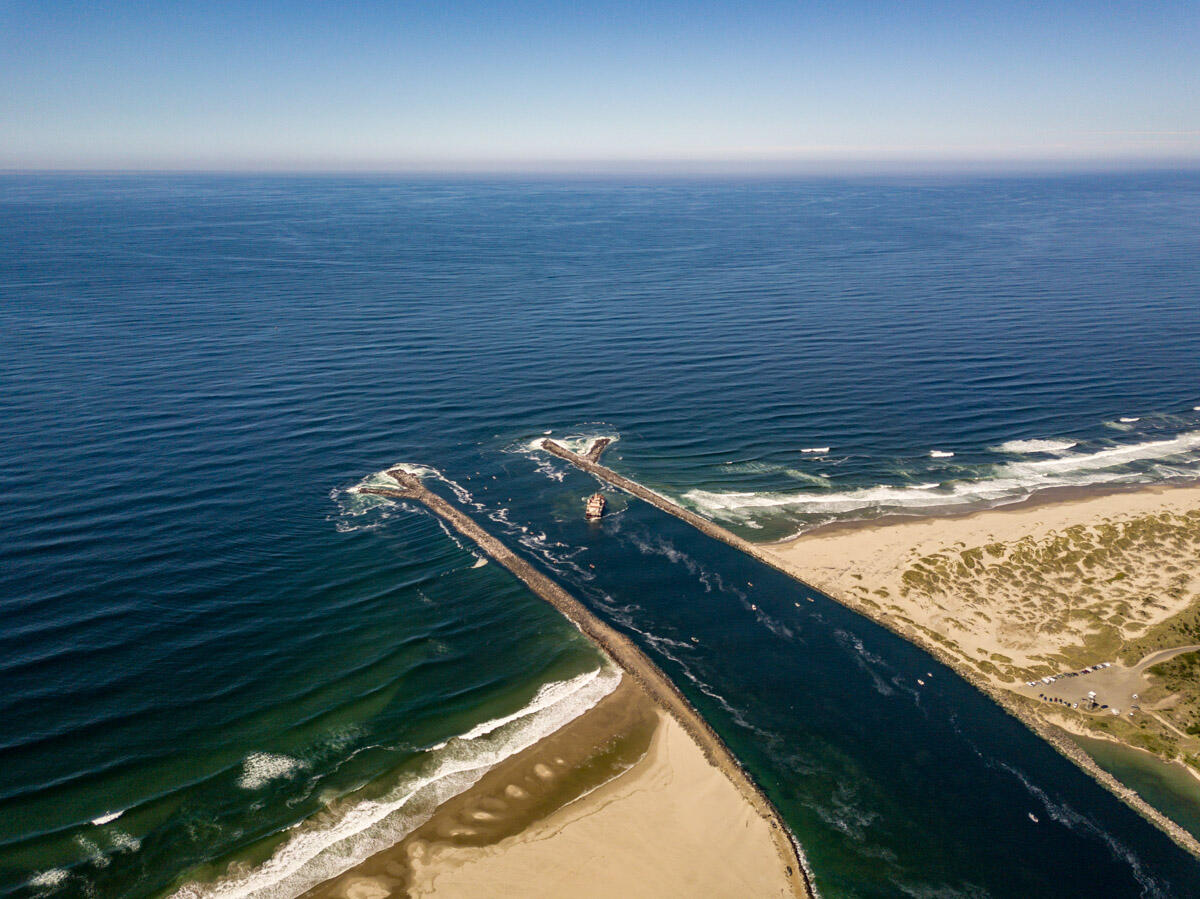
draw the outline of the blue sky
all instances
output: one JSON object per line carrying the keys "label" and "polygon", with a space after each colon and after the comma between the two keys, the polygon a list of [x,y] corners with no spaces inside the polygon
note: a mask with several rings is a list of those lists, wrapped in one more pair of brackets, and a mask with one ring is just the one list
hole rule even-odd
{"label": "blue sky", "polygon": [[128,168],[424,170],[683,168],[734,170],[978,165],[1200,163],[1200,3],[1114,3],[630,2],[355,3],[345,2],[50,2],[0,2],[0,168]]}

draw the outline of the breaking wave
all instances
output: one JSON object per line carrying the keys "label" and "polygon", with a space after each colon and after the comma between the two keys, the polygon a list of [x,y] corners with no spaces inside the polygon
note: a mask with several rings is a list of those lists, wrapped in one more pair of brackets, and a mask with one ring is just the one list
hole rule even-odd
{"label": "breaking wave", "polygon": [[59,889],[70,879],[71,875],[68,870],[61,868],[53,868],[39,873],[28,880],[26,886],[33,890],[35,896],[46,896]]}
{"label": "breaking wave", "polygon": [[[467,741],[490,734],[505,725],[528,717],[553,706],[590,685],[603,675],[604,669],[597,669],[566,681],[548,683],[541,687],[527,706],[512,714],[483,722],[459,736],[451,739]],[[439,749],[449,745],[449,740],[432,748]]]}
{"label": "breaking wave", "polygon": [[1048,439],[1019,439],[1006,442],[992,449],[999,452],[1018,454],[1047,453],[1062,453],[1076,446],[1076,441]]}
{"label": "breaking wave", "polygon": [[453,493],[458,501],[477,510],[482,510],[482,505],[476,502],[470,491],[435,468],[419,464],[399,462],[388,466],[365,477],[356,484],[346,488],[335,488],[330,491],[330,499],[337,505],[337,512],[326,519],[334,522],[337,531],[343,533],[374,529],[383,525],[397,509],[407,508],[404,503],[392,498],[363,491],[363,488],[374,487],[394,488],[398,485],[388,472],[394,469],[400,469],[418,478],[438,481],[446,485]]}
{"label": "breaking wave", "polygon": [[303,761],[284,755],[262,752],[256,752],[247,757],[243,763],[243,769],[238,781],[238,786],[247,790],[254,790],[262,788],[272,781],[291,777],[307,766]]}
{"label": "breaking wave", "polygon": [[607,438],[611,446],[620,440],[620,434],[611,426],[600,424],[593,426],[585,426],[563,435],[555,435],[550,430],[529,440],[522,440],[510,447],[508,451],[528,454],[541,455],[545,453],[542,443],[548,437],[561,446],[577,454],[585,454],[597,440]]}
{"label": "breaking wave", "polygon": [[506,447],[505,452],[518,453],[530,459],[534,464],[538,472],[553,481],[562,482],[568,469],[568,464],[543,450],[542,442],[548,437],[568,449],[579,454],[585,454],[598,439],[607,438],[611,444],[617,443],[621,436],[611,426],[599,423],[594,425],[583,425],[562,436],[555,436],[553,431],[548,430],[529,440],[523,439]]}
{"label": "breaking wave", "polygon": [[252,868],[234,864],[223,878],[214,882],[187,884],[173,894],[178,899],[283,899],[297,896],[319,883],[337,876],[371,855],[393,845],[429,818],[440,804],[471,787],[492,767],[556,731],[592,707],[615,689],[622,677],[619,669],[607,666],[564,681],[544,685],[527,706],[513,714],[484,723],[429,750],[418,772],[407,776],[377,799],[340,799],[309,820],[294,826],[285,842],[262,864]]}
{"label": "breaking wave", "polygon": [[827,519],[862,517],[887,513],[992,506],[1018,501],[1046,488],[1147,483],[1200,473],[1200,431],[1189,431],[1173,438],[1106,447],[1084,452],[1071,452],[1067,441],[1014,441],[1001,446],[1006,452],[1047,453],[1051,458],[1029,459],[976,467],[974,477],[965,468],[966,477],[938,482],[926,481],[915,484],[887,484],[824,492],[720,492],[695,489],[683,494],[683,500],[697,510],[718,519],[747,523],[762,515],[786,515]]}

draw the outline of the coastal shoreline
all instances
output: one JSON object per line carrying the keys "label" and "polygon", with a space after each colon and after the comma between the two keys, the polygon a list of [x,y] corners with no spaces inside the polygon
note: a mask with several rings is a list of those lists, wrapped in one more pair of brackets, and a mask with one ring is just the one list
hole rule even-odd
{"label": "coastal shoreline", "polygon": [[[774,543],[753,543],[600,464],[592,452],[580,455],[549,439],[542,441],[543,449],[609,484],[632,494],[705,533],[784,573],[804,586],[841,604],[924,650],[957,673],[1092,777],[1103,787],[1162,831],[1180,847],[1200,859],[1200,840],[1145,801],[1137,792],[1126,786],[1105,770],[1061,729],[1047,722],[1027,706],[1031,701],[999,688],[975,671],[967,667],[952,653],[920,632],[884,615],[877,609],[844,592],[836,595],[812,582],[810,574],[780,552],[781,547],[790,547],[810,537],[811,533]],[[960,520],[978,515],[1061,505],[1063,501],[1061,492],[1056,500],[1041,498],[985,510],[975,510],[950,520]],[[1122,494],[1127,492],[1155,494],[1172,490],[1173,484],[1139,485],[1131,490],[1107,489],[1102,495]],[[879,521],[851,522],[842,530],[857,531],[888,527]],[[922,516],[903,516],[904,522],[917,523],[943,520]],[[1089,488],[1060,488],[1072,491]],[[827,530],[820,537],[830,536]]]}
{"label": "coastal shoreline", "polygon": [[513,573],[538,595],[562,613],[624,672],[662,713],[668,716],[695,745],[708,764],[733,786],[756,817],[765,823],[790,894],[796,897],[816,896],[811,873],[801,848],[777,811],[714,730],[695,710],[675,685],[641,651],[631,640],[599,619],[558,585],[485,531],[463,512],[425,487],[418,477],[398,468],[387,473],[397,484],[396,488],[373,486],[359,488],[364,493],[417,501],[479,547],[498,563]]}
{"label": "coastal shoreline", "polygon": [[[1075,730],[1050,722],[1034,701],[997,685],[963,663],[960,658],[919,631],[886,615],[844,590],[834,590],[819,584],[813,588],[925,650],[985,694],[1091,776],[1105,788],[1164,832],[1180,847],[1200,859],[1200,840],[1165,815],[1099,765],[1069,734]],[[1051,488],[1024,501],[953,516],[896,516],[888,520],[850,522],[838,528],[815,529],[798,537],[763,545],[779,562],[774,566],[809,585],[812,573],[781,555],[789,549],[799,550],[808,541],[836,536],[843,537],[900,527],[944,524],[949,526],[985,516],[1014,516],[1117,496],[1141,495],[1148,498],[1168,495],[1177,490],[1199,487],[1197,481],[1181,479],[1177,482],[1123,487]],[[1080,730],[1079,734],[1126,745],[1119,740],[1101,734],[1085,734]]]}
{"label": "coastal shoreline", "polygon": [[965,507],[961,505],[931,506],[923,508],[921,513],[890,513],[874,518],[858,518],[826,522],[776,540],[762,541],[754,544],[768,548],[784,547],[802,539],[818,536],[822,537],[933,520],[944,521],[969,519],[993,513],[1019,513],[1045,506],[1053,506],[1095,498],[1145,493],[1158,494],[1182,487],[1200,487],[1200,479],[1179,477],[1148,483],[1079,485],[1047,487],[1020,498],[992,505]]}
{"label": "coastal shoreline", "polygon": [[662,710],[628,677],[592,708],[532,746],[491,768],[475,786],[443,803],[427,821],[394,845],[306,893],[306,899],[382,899],[386,896],[518,895],[538,899],[569,895],[602,899],[613,896],[650,897],[675,895],[788,896],[791,887],[776,866],[774,851],[763,821],[720,772],[713,768],[673,717]]}

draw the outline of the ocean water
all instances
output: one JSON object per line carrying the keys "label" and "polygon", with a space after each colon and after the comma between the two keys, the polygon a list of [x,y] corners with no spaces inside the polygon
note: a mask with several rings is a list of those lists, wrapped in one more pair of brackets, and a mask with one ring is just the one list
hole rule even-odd
{"label": "ocean water", "polygon": [[428,482],[645,647],[734,748],[798,834],[824,896],[1200,896],[1200,864],[929,656],[848,611],[650,508],[615,494],[601,526],[580,520],[593,480],[528,448],[535,437],[613,434],[609,465],[757,540],[780,537],[828,520],[1003,503],[1047,487],[1195,478],[1200,455],[1200,175],[1157,173],[1030,178],[757,181],[559,182],[255,176],[0,176],[0,405],[0,894],[23,896],[291,896],[394,839],[493,763],[586,709],[614,684],[597,653],[552,610],[418,509],[353,492],[395,462],[422,467]]}

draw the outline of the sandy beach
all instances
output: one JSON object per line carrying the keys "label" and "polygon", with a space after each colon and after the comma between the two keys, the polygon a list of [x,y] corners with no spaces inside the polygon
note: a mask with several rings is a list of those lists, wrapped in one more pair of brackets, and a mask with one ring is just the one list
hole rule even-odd
{"label": "sandy beach", "polygon": [[808,877],[800,851],[777,812],[722,741],[677,688],[629,639],[596,617],[587,608],[403,468],[388,471],[396,487],[365,487],[362,492],[417,500],[470,540],[573,622],[624,672],[621,686],[592,709],[540,742],[496,766],[471,789],[443,804],[427,822],[396,845],[310,892],[311,896],[371,899],[394,895],[494,895],[693,896],[698,891],[721,896],[811,896]]}
{"label": "sandy beach", "polygon": [[381,899],[386,896],[657,897],[702,895],[760,897],[795,895],[781,867],[769,825],[672,717],[660,709],[629,677],[592,709],[549,737],[491,770],[476,786],[440,807],[433,818],[395,846],[307,894],[324,899]]}
{"label": "sandy beach", "polygon": [[962,516],[842,525],[758,548],[777,566],[927,649],[986,691],[1194,854],[1200,855],[1200,843],[1097,766],[1063,732],[1104,739],[1148,751],[1196,776],[1200,770],[1200,691],[1195,687],[1194,652],[1200,643],[1200,575],[1193,562],[1200,554],[1200,485],[1176,485],[1047,498]]}
{"label": "sandy beach", "polygon": [[1191,563],[1200,551],[1200,486],[1161,487],[1010,506],[957,517],[933,518],[833,529],[762,547],[804,580],[835,597],[895,626],[924,634],[997,685],[1009,687],[1064,669],[1113,660],[1141,638],[1200,598],[1200,575]]}
{"label": "sandy beach", "polygon": [[[930,652],[1000,704],[1191,853],[1200,858],[1200,841],[1098,765],[1068,734],[1097,737],[1150,752],[1196,776],[1200,769],[1200,696],[1193,647],[1200,648],[1200,580],[1195,575],[1194,560],[1200,552],[1200,487],[1193,483],[1091,491],[1049,490],[1020,503],[964,515],[838,524],[779,543],[753,543],[598,463],[595,448],[582,455],[546,439],[543,449],[826,594]],[[1069,681],[1077,688],[1073,695],[1060,692]],[[1098,690],[1080,691],[1091,680]],[[1058,692],[1045,689],[1062,681]]]}

